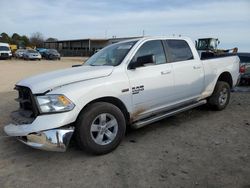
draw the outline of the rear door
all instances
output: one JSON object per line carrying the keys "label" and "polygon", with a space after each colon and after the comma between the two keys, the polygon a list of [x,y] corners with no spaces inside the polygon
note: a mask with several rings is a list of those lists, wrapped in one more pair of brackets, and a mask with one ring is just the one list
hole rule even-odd
{"label": "rear door", "polygon": [[175,92],[176,102],[181,101],[185,101],[195,99],[200,96],[204,86],[204,74],[202,62],[198,59],[195,59],[191,50],[188,44],[185,40],[179,39],[168,39],[170,40],[166,40],[166,44],[171,64],[172,64],[174,73]]}
{"label": "rear door", "polygon": [[135,69],[128,69],[127,72],[129,79],[132,92],[133,110],[135,114],[147,113],[148,110],[153,111],[157,109],[167,105],[173,101],[174,96],[174,82],[173,77],[172,64],[167,63],[167,59],[163,45],[162,40],[151,40],[153,41],[148,41],[143,44],[142,45],[135,54],[131,62],[132,64],[139,57],[147,55],[155,55],[155,64],[147,64],[143,66],[139,67]]}

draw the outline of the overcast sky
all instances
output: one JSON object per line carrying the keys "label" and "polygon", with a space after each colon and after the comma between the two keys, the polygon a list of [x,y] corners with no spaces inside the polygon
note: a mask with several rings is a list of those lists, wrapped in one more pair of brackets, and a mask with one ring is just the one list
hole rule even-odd
{"label": "overcast sky", "polygon": [[214,37],[219,38],[221,42],[220,47],[222,48],[239,47],[240,51],[250,52],[250,0],[212,0],[208,1],[200,0],[122,0],[107,1],[95,0],[90,1],[78,0],[1,0],[0,7],[0,33],[5,32],[11,35],[16,32],[22,35],[25,34],[29,36],[34,32],[41,32],[46,38],[53,37],[60,39],[99,38],[118,36],[116,37],[139,36],[145,31],[145,35],[154,36],[164,35],[169,36],[182,34],[190,37],[194,40],[200,37]]}

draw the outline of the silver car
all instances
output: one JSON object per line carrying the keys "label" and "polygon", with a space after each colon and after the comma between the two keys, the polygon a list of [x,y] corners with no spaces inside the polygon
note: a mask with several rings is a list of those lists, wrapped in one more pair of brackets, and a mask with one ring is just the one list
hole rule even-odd
{"label": "silver car", "polygon": [[26,51],[26,49],[20,49],[16,50],[16,51],[14,55],[16,58],[23,58],[23,55]]}
{"label": "silver car", "polygon": [[38,60],[36,59],[41,60],[41,58],[42,58],[40,53],[34,50],[26,50],[23,54],[23,59],[28,60]]}

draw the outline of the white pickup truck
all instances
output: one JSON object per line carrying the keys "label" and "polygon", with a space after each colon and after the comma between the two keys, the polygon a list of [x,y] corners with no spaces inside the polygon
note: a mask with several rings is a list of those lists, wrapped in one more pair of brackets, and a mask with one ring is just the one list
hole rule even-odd
{"label": "white pickup truck", "polygon": [[207,103],[214,109],[221,110],[227,106],[230,98],[230,89],[236,85],[239,77],[239,58],[235,56],[221,57],[201,60],[192,41],[188,38],[182,37],[177,38],[159,37],[146,37],[117,43],[106,47],[95,54],[83,64],[68,69],[56,71],[31,77],[18,82],[15,88],[19,93],[19,97],[15,100],[19,101],[19,109],[11,114],[14,122],[4,127],[6,134],[17,138],[24,143],[34,148],[53,151],[65,151],[71,139],[73,132],[80,148],[95,154],[103,154],[114,150],[122,140],[128,126],[138,128],[175,114]]}

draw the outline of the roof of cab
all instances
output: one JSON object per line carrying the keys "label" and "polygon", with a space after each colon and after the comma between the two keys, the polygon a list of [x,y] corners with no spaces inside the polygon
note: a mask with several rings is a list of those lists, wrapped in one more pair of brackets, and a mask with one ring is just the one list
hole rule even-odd
{"label": "roof of cab", "polygon": [[184,40],[189,41],[192,39],[188,37],[179,36],[181,37],[162,36],[143,36],[145,37],[140,37],[133,39],[131,39],[118,42],[121,43],[132,41],[138,41],[153,40],[168,40],[166,39],[175,40]]}

